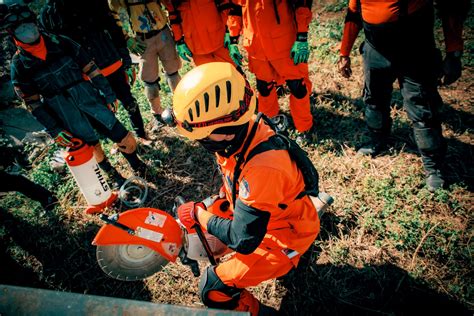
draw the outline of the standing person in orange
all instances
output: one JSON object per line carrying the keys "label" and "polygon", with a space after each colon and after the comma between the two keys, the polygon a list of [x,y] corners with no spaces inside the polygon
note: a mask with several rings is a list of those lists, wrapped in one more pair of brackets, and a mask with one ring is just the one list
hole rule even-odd
{"label": "standing person in orange", "polygon": [[441,171],[446,151],[446,143],[442,134],[441,119],[438,113],[442,101],[437,89],[438,80],[441,76],[444,84],[451,84],[460,77],[462,68],[461,61],[463,46],[462,34],[463,22],[469,9],[470,1],[466,0],[450,3],[446,0],[438,0],[446,43],[446,59],[441,63],[441,55],[436,46],[433,29],[434,25],[433,0],[350,0],[343,35],[339,63],[339,70],[344,77],[349,78],[352,72],[350,65],[350,52],[359,32],[363,27],[366,39],[362,48],[364,65],[365,82],[364,86],[365,118],[369,131],[370,141],[359,149],[360,154],[375,156],[386,149],[392,121],[390,115],[391,94],[393,89],[393,82],[398,79],[405,109],[413,125],[414,138],[422,158],[426,174],[426,182],[429,192],[444,187],[444,179]]}
{"label": "standing person in orange", "polygon": [[182,59],[188,62],[192,59],[197,66],[209,62],[229,62],[235,65],[226,48],[230,43],[231,39],[227,30],[226,25],[229,12],[231,8],[230,0],[165,0],[166,7],[169,13],[170,24],[172,29],[177,48],[177,52]]}
{"label": "standing person in orange", "polygon": [[[233,3],[242,7],[242,17],[230,14],[228,23],[231,38],[237,36],[242,32],[243,36],[243,46],[248,51],[249,65],[249,70],[255,74],[257,79],[257,89],[259,93],[259,111],[270,117],[276,116],[279,112],[279,108],[276,84],[280,84],[285,81],[290,92],[290,111],[296,128],[300,134],[297,139],[303,143],[313,142],[314,134],[313,120],[310,107],[310,94],[312,87],[309,77],[308,65],[309,51],[307,39],[308,35],[308,29],[312,16],[311,8],[313,0],[284,1],[266,0],[233,0]],[[241,59],[238,54],[233,53],[235,44],[231,44],[230,51],[234,61]]]}
{"label": "standing person in orange", "polygon": [[[188,202],[177,209],[181,223],[189,230],[197,223],[236,252],[229,260],[216,266],[209,266],[202,276],[199,288],[201,300],[207,307],[248,311],[253,315],[265,315],[275,311],[261,303],[244,288],[284,275],[297,265],[302,254],[311,246],[319,231],[318,210],[333,202],[327,194],[318,192],[318,175],[308,158],[313,172],[302,172],[303,168],[294,160],[293,151],[280,142],[282,136],[276,135],[266,118],[261,119],[261,114],[255,116],[256,99],[246,79],[230,63],[208,63],[195,68],[185,75],[177,87],[173,99],[173,117],[179,133],[190,139],[197,140],[204,148],[215,154],[224,182],[223,190],[230,205],[228,218],[218,216],[210,206],[207,210],[203,203]],[[298,147],[299,153],[306,157],[303,151]]]}

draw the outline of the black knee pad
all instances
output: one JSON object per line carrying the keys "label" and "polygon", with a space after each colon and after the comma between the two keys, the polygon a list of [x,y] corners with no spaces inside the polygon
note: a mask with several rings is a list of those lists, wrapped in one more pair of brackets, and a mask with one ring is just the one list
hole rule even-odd
{"label": "black knee pad", "polygon": [[105,135],[114,142],[117,143],[121,141],[127,136],[128,132],[127,128],[126,130],[125,128],[121,122],[117,121],[113,126],[111,130],[109,131],[109,135]]}
{"label": "black knee pad", "polygon": [[261,96],[266,97],[270,95],[270,93],[274,86],[274,83],[272,82],[268,82],[258,79],[257,80],[257,86],[256,84],[257,90]]}
{"label": "black knee pad", "polygon": [[444,140],[441,132],[441,128],[437,128],[429,127],[422,123],[415,123],[413,127],[415,141],[417,145],[420,150],[428,153],[432,152],[436,152],[440,150],[443,146],[443,142]]}
{"label": "black knee pad", "polygon": [[287,86],[289,88],[290,92],[295,98],[300,99],[304,98],[307,94],[307,88],[304,82],[303,78],[299,79],[286,80]]}
{"label": "black knee pad", "polygon": [[159,76],[158,79],[156,81],[150,82],[144,81],[145,91],[146,97],[147,95],[148,100],[152,100],[158,97],[159,97],[160,86],[159,82],[160,80]]}
{"label": "black knee pad", "polygon": [[[225,285],[215,273],[215,267],[209,266],[201,277],[198,289],[200,298],[204,305],[211,308],[226,309],[234,309],[238,306],[238,302],[240,298],[241,289],[236,288]],[[208,295],[210,291],[217,291],[229,296],[231,300],[224,302],[216,302],[209,299]]]}

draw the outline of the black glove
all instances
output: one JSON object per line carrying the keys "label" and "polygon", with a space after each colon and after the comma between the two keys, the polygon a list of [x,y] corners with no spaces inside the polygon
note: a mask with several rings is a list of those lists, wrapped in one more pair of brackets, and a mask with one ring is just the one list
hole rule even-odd
{"label": "black glove", "polygon": [[459,79],[461,75],[462,71],[462,67],[461,58],[462,54],[459,50],[454,52],[449,52],[447,53],[442,65],[442,83],[445,85],[449,85],[453,83]]}

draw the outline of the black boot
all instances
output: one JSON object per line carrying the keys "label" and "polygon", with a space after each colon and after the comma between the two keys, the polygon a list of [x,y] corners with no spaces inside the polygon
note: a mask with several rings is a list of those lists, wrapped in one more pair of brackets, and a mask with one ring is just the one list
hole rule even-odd
{"label": "black boot", "polygon": [[145,178],[148,172],[148,168],[146,164],[137,156],[136,152],[130,153],[130,154],[122,152],[123,156],[126,158],[130,165],[136,175],[140,177]]}
{"label": "black boot", "polygon": [[384,151],[388,149],[387,141],[388,137],[385,133],[370,131],[369,137],[369,141],[365,143],[358,149],[357,153],[362,155],[375,157]]}
{"label": "black boot", "polygon": [[365,119],[369,133],[369,141],[365,143],[358,149],[357,153],[360,154],[374,157],[381,153],[387,149],[388,137],[390,134],[392,122],[390,115],[390,108],[384,108],[380,111],[380,107],[374,106],[375,105],[366,104],[365,113]]}
{"label": "black boot", "polygon": [[446,152],[446,143],[442,135],[441,126],[431,127],[426,127],[424,123],[418,123],[420,122],[414,124],[413,130],[414,132],[414,138],[420,152],[426,175],[426,184],[429,191],[433,192],[444,187],[445,183],[442,173],[442,168]]}
{"label": "black boot", "polygon": [[151,131],[153,133],[158,132],[165,124],[161,116],[161,114],[153,114],[153,125]]}
{"label": "black boot", "polygon": [[145,139],[148,139],[145,131],[143,119],[137,102],[135,100],[133,103],[126,106],[124,107],[127,109],[131,123],[133,129],[138,137]]}
{"label": "black boot", "polygon": [[104,171],[107,176],[107,177],[112,188],[112,189],[117,190],[121,187],[126,180],[115,168],[114,169],[106,158],[102,162],[98,163],[100,168]]}

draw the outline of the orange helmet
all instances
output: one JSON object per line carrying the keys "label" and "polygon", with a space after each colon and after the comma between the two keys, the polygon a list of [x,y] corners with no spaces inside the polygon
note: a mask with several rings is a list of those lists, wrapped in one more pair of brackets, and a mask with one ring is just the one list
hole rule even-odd
{"label": "orange helmet", "polygon": [[222,62],[214,62],[198,66],[189,72],[183,77],[174,91],[173,102],[173,113],[179,133],[188,138],[195,140],[203,139],[209,136],[215,130],[219,128],[242,125],[248,122],[256,110],[256,98],[247,80],[230,63]]}

